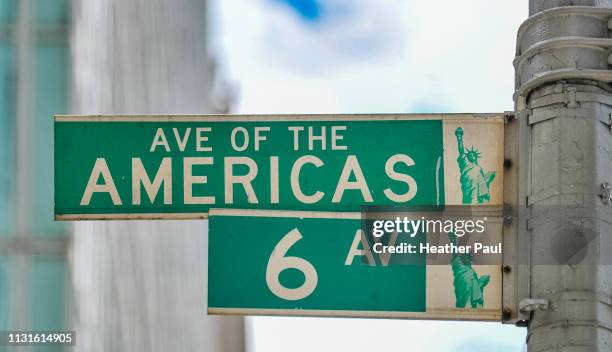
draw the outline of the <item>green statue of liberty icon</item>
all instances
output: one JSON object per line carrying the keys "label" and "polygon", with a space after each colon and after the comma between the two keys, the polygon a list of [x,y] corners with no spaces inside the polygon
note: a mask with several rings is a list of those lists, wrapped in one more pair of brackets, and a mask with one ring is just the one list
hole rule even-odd
{"label": "green statue of liberty icon", "polygon": [[[454,253],[452,257],[451,264],[454,277],[454,290],[456,302],[456,308],[466,308],[469,302],[471,308],[482,308],[484,305],[484,290],[490,280],[490,275],[484,275],[479,278],[476,272],[472,267],[472,256],[469,254],[460,254]],[[453,233],[447,233],[452,244],[457,245],[457,236]]]}
{"label": "green statue of liberty icon", "polygon": [[496,172],[485,172],[478,162],[480,157],[480,153],[476,148],[472,147],[466,150],[463,143],[463,138],[464,130],[459,127],[454,131],[457,139],[459,155],[457,159],[460,172],[461,189],[463,194],[462,201],[463,204],[482,204],[490,201],[490,191],[489,187],[495,178]]}

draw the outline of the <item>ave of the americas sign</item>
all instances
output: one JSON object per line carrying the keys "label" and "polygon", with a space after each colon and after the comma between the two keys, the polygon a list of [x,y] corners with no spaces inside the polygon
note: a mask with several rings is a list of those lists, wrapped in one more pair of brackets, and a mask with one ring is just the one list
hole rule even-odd
{"label": "ave of the americas sign", "polygon": [[[205,218],[210,208],[322,211],[359,211],[363,205],[434,205],[460,203],[465,197],[478,203],[501,203],[503,136],[503,117],[491,115],[460,115],[332,115],[274,116],[56,116],[55,121],[55,214],[58,219]],[[461,130],[462,154],[457,150],[458,132]],[[471,190],[462,195],[461,187]]]}

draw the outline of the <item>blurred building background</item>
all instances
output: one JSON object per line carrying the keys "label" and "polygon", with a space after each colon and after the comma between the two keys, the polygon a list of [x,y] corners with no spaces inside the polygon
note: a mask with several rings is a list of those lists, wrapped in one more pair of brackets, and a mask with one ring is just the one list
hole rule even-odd
{"label": "blurred building background", "polygon": [[[0,330],[52,331],[77,330],[76,351],[149,351],[162,350],[243,351],[243,319],[206,316],[206,222],[90,222],[79,225],[53,221],[53,115],[71,113],[95,114],[106,113],[228,113],[230,96],[215,73],[214,61],[208,50],[207,2],[202,0],[107,0],[103,1],[55,0],[0,0],[0,228]],[[21,347],[18,351],[50,351],[73,350],[56,347]]]}
{"label": "blurred building background", "polygon": [[69,326],[70,296],[67,258],[68,240],[68,225],[53,221],[53,183],[52,114],[68,112],[70,58],[69,43],[70,5],[65,0],[1,0],[0,5],[0,141],[0,286],[0,330],[18,329],[25,330],[64,330]]}
{"label": "blurred building background", "polygon": [[[74,235],[69,246],[71,283],[74,310],[72,325],[77,332],[77,351],[210,351],[239,352],[244,349],[243,318],[206,316],[207,239],[207,221],[195,221],[83,221],[74,223]],[[208,5],[206,0],[83,0],[72,2],[71,59],[71,111],[75,114],[199,114],[228,112],[226,94],[217,85],[218,80],[213,57],[209,50]]]}

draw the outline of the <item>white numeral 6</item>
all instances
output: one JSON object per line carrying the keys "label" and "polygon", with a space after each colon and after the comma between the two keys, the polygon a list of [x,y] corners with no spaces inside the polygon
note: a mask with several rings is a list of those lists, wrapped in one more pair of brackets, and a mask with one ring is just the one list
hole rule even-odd
{"label": "white numeral 6", "polygon": [[[318,275],[313,265],[304,259],[297,257],[285,257],[286,251],[303,237],[296,227],[284,236],[275,247],[268,261],[266,272],[266,281],[269,288],[275,295],[283,299],[292,301],[302,299],[307,297],[315,290],[318,280]],[[302,272],[305,278],[303,284],[296,288],[288,288],[282,285],[279,280],[280,273],[287,269],[296,269]]]}

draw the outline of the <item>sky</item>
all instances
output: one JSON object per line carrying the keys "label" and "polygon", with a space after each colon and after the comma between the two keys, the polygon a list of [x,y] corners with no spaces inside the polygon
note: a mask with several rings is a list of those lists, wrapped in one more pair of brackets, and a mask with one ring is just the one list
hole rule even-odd
{"label": "sky", "polygon": [[[501,112],[513,109],[514,71],[513,65],[517,28],[528,15],[527,0],[262,0],[211,0],[211,47],[223,79],[235,95],[232,113],[255,114],[278,113],[360,113]],[[503,352],[524,351],[525,330],[496,323],[439,322],[429,321],[262,317],[247,319],[251,351],[370,351],[374,348],[386,351],[496,351]]]}

